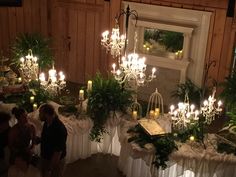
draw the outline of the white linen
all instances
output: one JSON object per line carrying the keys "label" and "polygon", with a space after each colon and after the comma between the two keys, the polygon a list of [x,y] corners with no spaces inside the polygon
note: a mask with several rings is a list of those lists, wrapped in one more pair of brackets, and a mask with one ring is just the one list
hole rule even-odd
{"label": "white linen", "polygon": [[[196,147],[190,144],[185,144],[180,147],[178,151],[174,152],[170,157],[170,161],[168,162],[168,166],[165,170],[157,169],[152,164],[154,156],[154,149],[148,149],[140,148],[137,144],[133,143],[128,143],[127,140],[130,136],[127,132],[128,128],[133,126],[136,124],[133,122],[126,122],[122,124],[120,141],[121,143],[121,150],[118,165],[119,169],[128,177],[180,177],[178,176],[187,177],[236,177],[236,158],[234,155],[220,154],[216,152],[210,141],[214,140],[214,135],[210,135],[208,136],[207,149]],[[159,122],[166,131],[170,129],[170,125],[167,120],[159,120]]]}

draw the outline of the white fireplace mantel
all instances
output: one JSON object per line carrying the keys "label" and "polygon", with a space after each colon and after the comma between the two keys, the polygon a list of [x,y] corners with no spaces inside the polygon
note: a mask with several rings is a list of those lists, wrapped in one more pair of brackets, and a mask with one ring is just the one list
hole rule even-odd
{"label": "white fireplace mantel", "polygon": [[164,30],[180,32],[184,34],[183,55],[183,60],[177,60],[150,55],[142,54],[146,57],[146,61],[148,65],[178,70],[180,71],[180,83],[184,82],[186,77],[190,78],[196,85],[201,86],[202,82],[206,50],[207,46],[208,33],[209,27],[210,22],[211,12],[200,11],[180,8],[167,7],[155,5],[150,5],[139,3],[128,2],[124,1],[123,6],[125,9],[129,4],[130,10],[136,10],[138,14],[138,20],[136,26],[134,20],[130,19],[129,23],[128,38],[128,50],[132,52],[134,41],[134,31],[136,30],[138,33],[138,45],[143,45],[143,36],[142,32],[144,27],[155,28]]}

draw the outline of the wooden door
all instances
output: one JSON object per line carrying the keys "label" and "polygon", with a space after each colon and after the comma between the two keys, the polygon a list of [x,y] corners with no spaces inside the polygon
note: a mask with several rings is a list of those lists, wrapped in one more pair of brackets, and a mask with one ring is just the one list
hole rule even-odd
{"label": "wooden door", "polygon": [[67,80],[72,82],[79,83],[85,83],[87,80],[92,78],[98,71],[103,72],[106,70],[107,64],[107,59],[106,55],[101,49],[100,40],[102,31],[109,26],[109,2],[105,2],[102,0],[80,0],[74,1],[58,0],[54,0],[52,4],[52,28],[51,26],[54,43],[56,61],[56,65],[58,69],[65,71],[66,76]]}

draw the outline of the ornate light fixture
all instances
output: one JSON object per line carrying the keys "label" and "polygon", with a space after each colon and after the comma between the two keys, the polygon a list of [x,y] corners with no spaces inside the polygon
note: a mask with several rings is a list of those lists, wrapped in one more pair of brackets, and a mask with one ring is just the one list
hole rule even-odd
{"label": "ornate light fixture", "polygon": [[205,119],[205,120],[204,124],[205,123],[209,125],[215,118],[215,116],[220,114],[222,110],[221,105],[222,107],[222,102],[219,100],[216,107],[216,103],[215,95],[216,91],[216,88],[214,88],[212,93],[207,100],[204,100],[203,105],[202,107],[201,105],[201,111],[202,115]]}
{"label": "ornate light fixture", "polygon": [[20,68],[19,68],[21,76],[22,76],[23,80],[23,82],[29,83],[32,80],[37,80],[38,78],[39,67],[38,64],[38,58],[34,56],[33,55],[32,51],[33,50],[29,49],[29,52],[27,56],[23,57],[20,58]]}
{"label": "ornate light fixture", "polygon": [[[102,37],[101,44],[105,47],[107,51],[110,51],[112,56],[115,57],[119,57],[122,55],[122,51],[124,48],[124,53],[126,52],[127,44],[128,43],[127,38],[128,29],[129,19],[130,16],[133,16],[136,20],[137,22],[138,15],[136,11],[134,10],[130,10],[129,5],[124,12],[124,10],[120,11],[122,12],[116,17],[115,22],[116,20],[115,28],[112,29],[112,32],[110,37],[108,37],[109,33],[109,31],[106,31],[102,33]],[[119,20],[122,15],[124,15],[126,16],[125,29],[125,35],[120,35],[119,22]]]}
{"label": "ornate light fixture", "polygon": [[47,81],[44,73],[40,73],[39,78],[41,86],[51,94],[53,95],[57,95],[60,94],[61,90],[65,88],[66,85],[65,76],[61,71],[57,74],[56,70],[54,68],[54,64],[52,68],[52,70],[51,68],[48,73],[48,77]]}
{"label": "ornate light fixture", "polygon": [[115,28],[112,28],[112,32],[110,37],[107,35],[109,35],[109,31],[106,31],[102,33],[102,37],[101,44],[106,48],[107,52],[111,51],[110,52],[113,57],[118,57],[120,56],[125,45],[125,35],[121,35],[120,37],[120,32],[118,22],[116,19],[116,23]]}
{"label": "ornate light fixture", "polygon": [[196,123],[199,119],[199,110],[197,110],[195,109],[195,105],[191,104],[190,106],[189,101],[189,99],[187,94],[186,93],[184,102],[179,102],[177,108],[173,105],[170,106],[170,110],[169,114],[171,115],[172,123],[173,128],[177,130],[180,130],[185,129],[189,127],[189,125]]}
{"label": "ornate light fixture", "polygon": [[116,70],[116,65],[117,64],[113,63],[112,68],[113,68],[112,73],[117,81],[121,84],[125,82],[130,82],[134,81],[137,86],[142,86],[146,83],[152,81],[155,77],[156,79],[155,71],[156,73],[156,68],[153,68],[152,70],[152,74],[151,74],[148,76],[147,77],[145,73],[146,69],[145,58],[139,58],[139,55],[135,53],[134,53],[127,55],[127,59],[126,57],[122,57],[121,63],[119,69]]}

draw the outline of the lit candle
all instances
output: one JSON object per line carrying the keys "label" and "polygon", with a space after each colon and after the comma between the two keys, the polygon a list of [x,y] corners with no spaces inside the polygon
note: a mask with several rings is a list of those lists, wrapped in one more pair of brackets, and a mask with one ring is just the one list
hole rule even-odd
{"label": "lit candle", "polygon": [[45,74],[44,73],[40,73],[39,78],[39,79],[41,82],[45,82]]}
{"label": "lit candle", "polygon": [[114,63],[112,64],[113,72],[114,74],[116,72],[115,67],[116,69],[116,64]]}
{"label": "lit candle", "polygon": [[218,101],[218,108],[220,108],[222,104],[222,102],[220,101]]}
{"label": "lit candle", "polygon": [[18,83],[21,83],[22,82],[22,78],[20,76],[18,79]]}
{"label": "lit candle", "polygon": [[191,113],[193,113],[195,106],[192,104],[190,107]]}
{"label": "lit candle", "polygon": [[136,120],[137,120],[137,111],[133,111],[132,114],[133,119]]}
{"label": "lit candle", "polygon": [[154,117],[157,118],[159,117],[160,113],[160,109],[159,108],[155,108],[155,110]]}
{"label": "lit candle", "polygon": [[21,64],[22,63],[24,63],[24,58],[22,56],[20,59]]}
{"label": "lit candle", "polygon": [[156,71],[156,70],[155,66],[153,69],[152,67],[152,77],[153,77]]}
{"label": "lit candle", "polygon": [[34,103],[33,105],[33,109],[34,111],[37,110],[38,107],[37,103]]}
{"label": "lit candle", "polygon": [[150,118],[154,118],[154,110],[151,110],[149,113]]}
{"label": "lit candle", "polygon": [[59,73],[60,78],[59,79],[60,81],[64,81],[65,80],[65,76],[63,72],[61,70]]}
{"label": "lit candle", "polygon": [[179,52],[179,58],[182,59],[183,55],[183,51],[181,49]]}
{"label": "lit candle", "polygon": [[195,139],[195,137],[194,136],[190,136],[190,139],[189,137],[190,141],[194,141]]}
{"label": "lit candle", "polygon": [[90,79],[87,84],[87,91],[91,91],[92,89],[92,81]]}
{"label": "lit candle", "polygon": [[80,90],[79,93],[79,100],[84,100],[84,90]]}
{"label": "lit candle", "polygon": [[30,99],[30,103],[33,103],[35,99],[34,96],[31,96]]}

